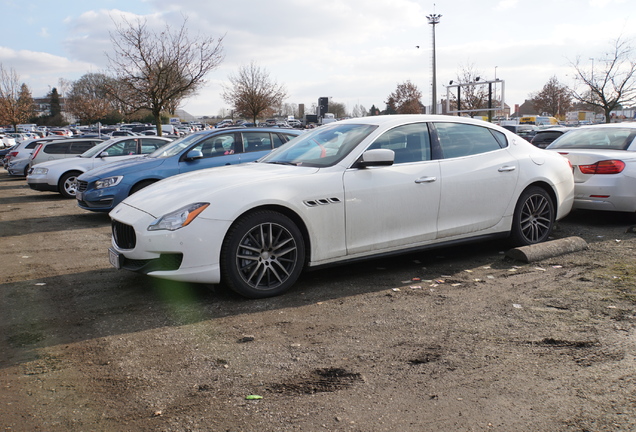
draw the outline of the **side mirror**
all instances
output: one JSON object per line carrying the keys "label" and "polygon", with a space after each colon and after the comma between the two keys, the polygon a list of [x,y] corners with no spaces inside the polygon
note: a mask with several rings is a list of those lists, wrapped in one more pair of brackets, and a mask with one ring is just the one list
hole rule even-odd
{"label": "side mirror", "polygon": [[186,155],[185,161],[189,161],[203,158],[203,155],[201,151],[199,150],[190,150]]}
{"label": "side mirror", "polygon": [[108,152],[105,151],[99,154],[100,159],[101,158],[104,158],[109,156]]}
{"label": "side mirror", "polygon": [[394,161],[395,154],[393,150],[387,149],[372,149],[364,152],[359,158],[354,165],[354,167],[359,168],[364,168],[376,166],[388,166],[393,165]]}

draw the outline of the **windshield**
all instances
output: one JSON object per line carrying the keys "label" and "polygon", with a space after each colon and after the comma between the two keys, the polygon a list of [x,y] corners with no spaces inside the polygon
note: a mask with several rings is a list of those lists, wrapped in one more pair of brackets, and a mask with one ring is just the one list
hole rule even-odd
{"label": "windshield", "polygon": [[563,135],[546,148],[551,149],[565,149],[569,148],[576,149],[587,149],[626,150],[630,145],[636,135],[636,129],[628,128],[615,128],[604,127],[600,128],[583,128],[571,131]]}
{"label": "windshield", "polygon": [[112,144],[113,140],[108,140],[91,148],[85,152],[80,155],[79,156],[79,157],[86,158],[90,158],[96,155],[101,153],[105,148]]}
{"label": "windshield", "polygon": [[199,140],[205,133],[197,133],[185,136],[161,147],[152,153],[147,156],[153,158],[167,158],[178,154],[182,152],[183,150]]}
{"label": "windshield", "polygon": [[330,125],[320,127],[310,132],[303,134],[261,159],[261,163],[269,163],[288,164],[300,166],[323,167],[334,165],[347,155],[366,137],[378,126],[347,123],[334,123]]}

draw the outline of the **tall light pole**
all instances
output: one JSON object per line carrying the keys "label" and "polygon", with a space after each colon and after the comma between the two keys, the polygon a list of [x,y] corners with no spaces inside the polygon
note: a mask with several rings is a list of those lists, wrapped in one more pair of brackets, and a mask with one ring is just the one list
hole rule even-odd
{"label": "tall light pole", "polygon": [[435,31],[435,27],[439,22],[442,15],[434,13],[425,17],[428,19],[428,23],[432,25],[432,107],[431,114],[437,114],[437,103],[436,80],[436,52]]}

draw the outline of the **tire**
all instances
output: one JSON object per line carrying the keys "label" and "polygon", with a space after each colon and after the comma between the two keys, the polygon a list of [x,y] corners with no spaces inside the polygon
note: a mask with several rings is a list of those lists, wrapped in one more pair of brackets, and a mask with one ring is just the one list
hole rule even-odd
{"label": "tire", "polygon": [[67,172],[61,177],[58,183],[58,190],[61,195],[66,198],[75,198],[77,190],[77,177],[83,173],[80,172]]}
{"label": "tire", "polygon": [[531,186],[524,191],[521,195],[515,209],[511,233],[511,240],[515,246],[525,246],[542,242],[546,240],[551,233],[555,220],[555,208],[552,199],[545,189],[535,186]]}
{"label": "tire", "polygon": [[221,277],[225,285],[240,295],[250,298],[262,298],[280,295],[292,287],[303,271],[305,260],[305,243],[301,232],[294,222],[285,215],[272,211],[260,211],[240,217],[230,229],[222,246],[220,263]]}
{"label": "tire", "polygon": [[156,182],[153,180],[147,180],[136,184],[132,187],[130,191],[129,196],[150,185]]}

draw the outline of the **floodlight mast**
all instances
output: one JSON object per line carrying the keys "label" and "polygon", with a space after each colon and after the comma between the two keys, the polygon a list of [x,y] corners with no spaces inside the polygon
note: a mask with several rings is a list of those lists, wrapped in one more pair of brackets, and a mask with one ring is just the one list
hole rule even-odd
{"label": "floodlight mast", "polygon": [[437,114],[437,103],[436,80],[436,51],[435,30],[435,26],[440,23],[441,14],[434,14],[427,15],[428,23],[432,25],[432,95],[431,114]]}

